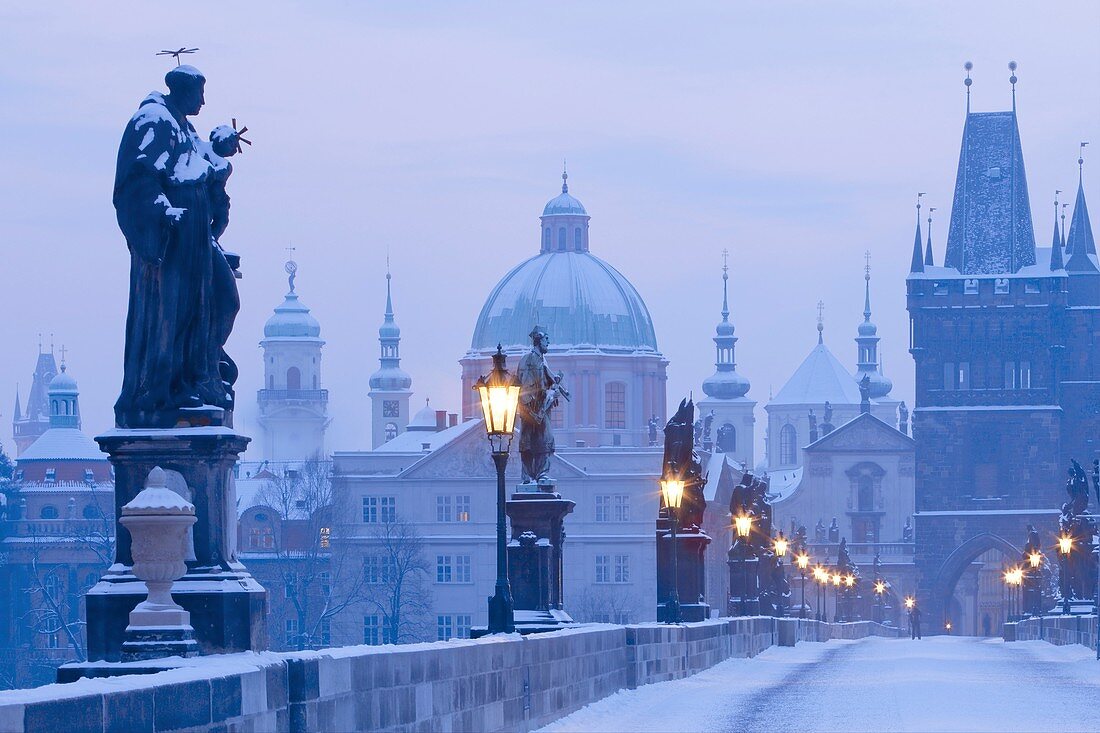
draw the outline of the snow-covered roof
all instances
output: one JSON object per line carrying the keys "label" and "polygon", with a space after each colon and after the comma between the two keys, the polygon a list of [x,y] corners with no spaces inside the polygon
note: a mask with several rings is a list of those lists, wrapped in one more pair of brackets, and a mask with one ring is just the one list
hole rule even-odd
{"label": "snow-covered roof", "polygon": [[768,473],[769,485],[769,495],[773,496],[772,503],[778,502],[790,497],[798,488],[802,479],[804,470],[803,466],[796,469]]}
{"label": "snow-covered roof", "polygon": [[18,463],[37,461],[108,461],[107,457],[93,440],[76,428],[62,427],[53,427],[45,432],[18,457]]}
{"label": "snow-covered roof", "polygon": [[265,324],[264,331],[265,338],[320,338],[320,326],[318,322],[310,313],[310,309],[302,303],[294,291],[290,291],[285,295],[284,302],[274,309],[274,313]]}
{"label": "snow-covered roof", "polygon": [[823,343],[818,343],[778,393],[769,401],[768,405],[818,405],[827,401],[834,405],[859,404],[861,400],[859,389],[853,377]]}
{"label": "snow-covered roof", "polygon": [[433,451],[438,449],[472,429],[481,429],[482,420],[471,419],[438,432],[420,431],[415,430],[403,432],[391,440],[375,448],[373,452],[380,453],[425,453],[424,443],[428,445],[427,450]]}

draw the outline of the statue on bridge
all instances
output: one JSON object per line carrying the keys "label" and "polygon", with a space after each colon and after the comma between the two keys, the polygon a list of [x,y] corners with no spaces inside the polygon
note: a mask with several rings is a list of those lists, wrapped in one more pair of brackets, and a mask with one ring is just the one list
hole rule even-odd
{"label": "statue on bridge", "polygon": [[549,474],[551,457],[556,450],[551,421],[551,412],[560,398],[568,400],[570,395],[562,384],[562,373],[552,374],[544,359],[549,347],[549,335],[541,326],[535,325],[529,335],[532,341],[532,348],[521,360],[516,372],[521,390],[518,411],[520,430],[519,450],[522,464],[522,482],[526,484],[553,485]]}
{"label": "statue on bridge", "polygon": [[1067,608],[1071,599],[1082,600],[1092,598],[1096,583],[1096,562],[1091,550],[1092,537],[1095,533],[1095,525],[1087,515],[1089,492],[1088,480],[1083,467],[1072,458],[1065,487],[1069,499],[1062,505],[1059,526],[1061,538],[1069,542],[1069,553],[1059,552],[1060,560],[1063,564],[1062,591],[1064,604]]}
{"label": "statue on bridge", "polygon": [[[686,397],[680,404],[676,412],[665,426],[664,433],[665,438],[662,476],[675,476],[685,482],[678,524],[685,530],[702,527],[706,502],[703,491],[704,479],[702,475],[702,466],[694,449],[694,403]],[[666,511],[662,505],[661,512]]]}

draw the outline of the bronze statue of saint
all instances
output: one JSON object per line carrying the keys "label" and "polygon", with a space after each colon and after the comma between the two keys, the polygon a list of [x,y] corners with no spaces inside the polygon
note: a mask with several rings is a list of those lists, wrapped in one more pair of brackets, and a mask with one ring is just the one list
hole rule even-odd
{"label": "bronze statue of saint", "polygon": [[551,423],[551,412],[560,398],[569,399],[569,393],[561,383],[562,374],[553,375],[546,364],[545,357],[549,347],[549,336],[543,328],[537,325],[531,330],[532,348],[521,360],[517,372],[517,379],[521,388],[518,410],[520,429],[520,440],[519,449],[522,466],[522,482],[526,484],[535,483],[550,483],[549,470],[551,457],[555,451],[554,438]]}
{"label": "bronze statue of saint", "polygon": [[230,170],[222,157],[230,153],[227,145],[218,145],[219,153],[198,135],[188,119],[203,107],[205,78],[195,67],[184,65],[170,70],[165,78],[169,93],[152,92],[144,99],[124,130],[118,154],[113,199],[118,222],[131,256],[129,302],[126,329],[123,388],[115,406],[116,424],[124,428],[162,428],[175,426],[180,409],[211,405],[231,410],[236,369],[223,351],[238,305],[234,273],[214,238],[214,219],[218,216],[218,235],[228,222],[228,199],[220,200]]}

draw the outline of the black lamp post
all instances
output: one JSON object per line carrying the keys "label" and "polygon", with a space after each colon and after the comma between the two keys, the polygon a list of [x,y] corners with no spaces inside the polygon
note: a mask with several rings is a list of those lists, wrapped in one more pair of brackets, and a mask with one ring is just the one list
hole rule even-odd
{"label": "black lamp post", "polygon": [[801,581],[801,593],[802,597],[799,612],[799,618],[805,618],[806,600],[805,594],[806,590],[806,571],[808,567],[810,559],[808,554],[803,550],[795,559],[795,563],[799,570]]}
{"label": "black lamp post", "polygon": [[740,616],[747,616],[746,596],[749,586],[747,555],[750,550],[748,544],[753,522],[753,517],[745,512],[734,518],[734,527],[740,544],[739,560],[742,570],[742,577],[743,583],[740,595]]}
{"label": "black lamp post", "polygon": [[813,576],[817,584],[817,608],[815,614],[815,619],[821,623],[827,620],[824,614],[825,600],[825,592],[828,579],[828,572],[824,566],[818,564],[813,571]]}
{"label": "black lamp post", "polygon": [[480,377],[474,387],[479,392],[485,425],[497,474],[497,576],[494,595],[488,601],[488,633],[509,633],[515,631],[514,608],[508,577],[507,560],[505,471],[512,441],[520,388],[505,366],[505,356],[499,344],[498,349],[493,356],[493,368],[488,377]]}
{"label": "black lamp post", "polygon": [[672,564],[672,575],[668,600],[666,606],[666,615],[665,622],[670,623],[682,623],[682,617],[678,594],[678,555],[677,536],[679,517],[679,510],[681,505],[685,482],[679,479],[670,478],[661,480],[661,488],[670,521],[670,529]]}
{"label": "black lamp post", "polygon": [[874,621],[880,624],[884,622],[884,596],[886,588],[886,584],[883,580],[876,578],[873,587],[875,595],[875,616]]}

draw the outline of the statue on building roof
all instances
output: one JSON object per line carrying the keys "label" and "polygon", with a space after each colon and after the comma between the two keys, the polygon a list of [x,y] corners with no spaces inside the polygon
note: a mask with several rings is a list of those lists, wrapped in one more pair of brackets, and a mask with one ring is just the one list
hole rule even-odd
{"label": "statue on building roof", "polygon": [[815,527],[815,542],[822,543],[827,541],[827,532],[826,527],[822,519],[819,518]]}

